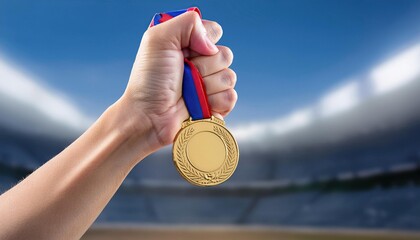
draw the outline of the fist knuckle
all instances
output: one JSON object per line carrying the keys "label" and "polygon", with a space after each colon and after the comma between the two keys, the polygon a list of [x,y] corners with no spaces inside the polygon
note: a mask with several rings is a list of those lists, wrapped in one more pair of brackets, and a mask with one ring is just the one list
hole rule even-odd
{"label": "fist knuckle", "polygon": [[194,11],[189,11],[179,16],[184,17],[188,20],[186,21],[190,21],[194,23],[197,23],[201,22],[201,19],[198,13]]}
{"label": "fist knuckle", "polygon": [[153,30],[155,29],[152,28],[150,28],[144,32],[142,37],[142,41],[146,42],[150,41],[151,37],[152,39],[153,34]]}
{"label": "fist knuckle", "polygon": [[227,87],[233,88],[235,86],[237,78],[236,74],[233,70],[229,69],[227,69],[223,77],[223,81]]}
{"label": "fist knuckle", "polygon": [[227,64],[229,67],[233,61],[233,52],[229,49],[231,48],[226,47],[222,47],[221,49],[220,47],[220,51],[221,55],[220,53],[223,62]]}
{"label": "fist knuckle", "polygon": [[224,117],[225,117],[230,113],[230,109],[229,111],[224,111],[223,113],[219,113]]}
{"label": "fist knuckle", "polygon": [[233,89],[229,89],[228,91],[227,89],[225,96],[226,100],[225,102],[227,106],[227,107],[229,110],[232,109],[235,104],[237,99],[237,95],[235,90]]}
{"label": "fist knuckle", "polygon": [[210,38],[214,40],[218,40],[222,34],[223,31],[220,25],[216,22],[211,22],[209,28],[208,34]]}

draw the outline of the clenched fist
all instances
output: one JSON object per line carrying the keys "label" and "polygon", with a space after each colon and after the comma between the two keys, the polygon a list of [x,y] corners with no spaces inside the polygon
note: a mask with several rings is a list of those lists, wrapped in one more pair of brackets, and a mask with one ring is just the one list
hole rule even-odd
{"label": "clenched fist", "polygon": [[233,108],[237,100],[237,94],[234,89],[236,78],[235,72],[229,68],[233,59],[233,52],[227,47],[215,45],[222,35],[222,29],[220,25],[212,21],[201,20],[199,15],[192,11],[178,16],[164,23],[148,29],[143,36],[132,70],[127,88],[122,98],[129,106],[131,112],[133,128],[138,129],[150,128],[152,133],[149,142],[150,146],[154,150],[171,143],[181,126],[182,122],[188,118],[188,112],[182,98],[182,83],[185,57],[189,58],[198,69],[203,77],[212,114],[220,118],[227,115]]}

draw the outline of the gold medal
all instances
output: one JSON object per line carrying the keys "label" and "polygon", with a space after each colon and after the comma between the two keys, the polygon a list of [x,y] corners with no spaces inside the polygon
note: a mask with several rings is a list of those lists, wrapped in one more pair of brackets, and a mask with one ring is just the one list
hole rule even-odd
{"label": "gold medal", "polygon": [[237,143],[233,136],[225,127],[224,121],[212,116],[211,118],[192,121],[191,119],[184,122],[175,139],[173,146],[173,157],[174,163],[178,171],[186,180],[195,185],[202,186],[214,186],[222,183],[232,176],[237,166],[239,158],[239,151]]}

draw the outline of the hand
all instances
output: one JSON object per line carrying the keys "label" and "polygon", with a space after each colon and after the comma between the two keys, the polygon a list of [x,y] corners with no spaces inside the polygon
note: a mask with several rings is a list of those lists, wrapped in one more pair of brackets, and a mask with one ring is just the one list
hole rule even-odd
{"label": "hand", "polygon": [[183,121],[187,119],[189,115],[182,98],[182,84],[184,57],[188,57],[195,65],[203,77],[207,92],[209,102],[213,115],[221,118],[229,113],[233,108],[237,100],[237,94],[233,88],[236,81],[236,75],[234,71],[228,68],[232,63],[233,55],[230,49],[226,47],[213,45],[222,37],[222,28],[216,22],[201,20],[196,12],[187,12],[175,18],[147,30],[143,36],[140,46],[123,99],[128,103],[130,114],[134,119],[132,122],[136,131],[144,131],[145,127],[151,129],[150,145],[153,151],[165,145],[172,143],[176,134],[180,128]]}

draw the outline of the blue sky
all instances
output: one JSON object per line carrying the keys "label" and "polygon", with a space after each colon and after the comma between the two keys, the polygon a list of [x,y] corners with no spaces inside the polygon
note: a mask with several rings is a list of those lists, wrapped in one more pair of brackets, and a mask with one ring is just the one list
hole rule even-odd
{"label": "blue sky", "polygon": [[0,54],[43,83],[65,94],[87,114],[96,117],[122,94],[128,79],[131,67],[142,35],[155,12],[180,9],[192,6],[199,6],[205,18],[215,20],[223,26],[225,34],[220,43],[233,48],[235,59],[232,68],[237,72],[239,100],[235,110],[228,119],[232,124],[279,117],[318,100],[323,94],[354,77],[365,73],[377,64],[401,50],[420,41],[420,1],[153,1],[6,1],[0,0]]}

